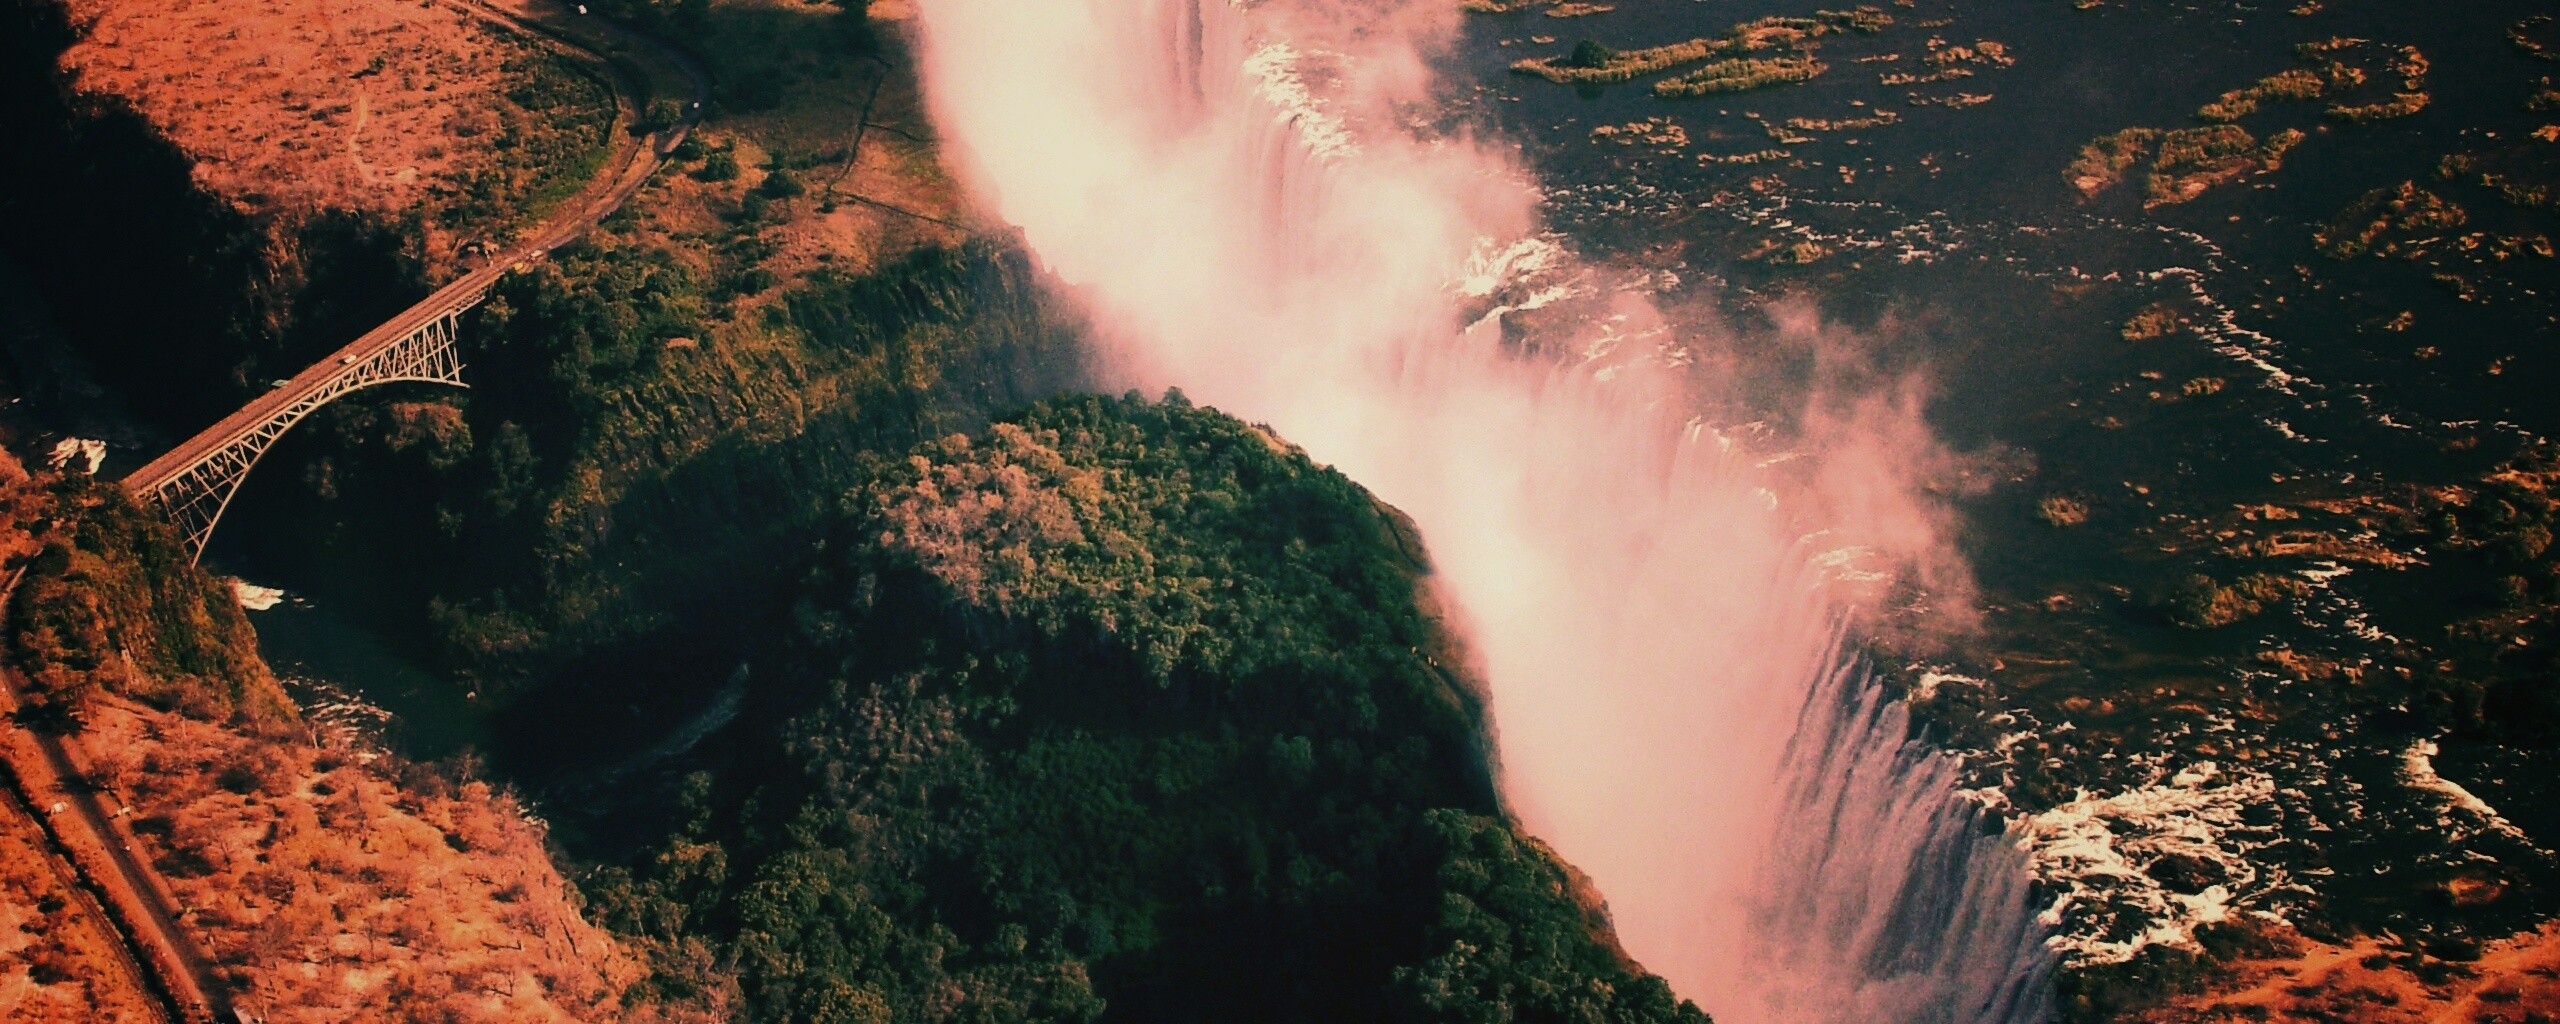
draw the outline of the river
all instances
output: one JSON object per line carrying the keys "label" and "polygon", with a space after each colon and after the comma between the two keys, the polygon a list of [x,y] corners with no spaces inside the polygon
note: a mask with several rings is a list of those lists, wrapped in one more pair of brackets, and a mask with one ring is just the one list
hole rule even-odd
{"label": "river", "polygon": [[1681,358],[1707,362],[1730,337],[1666,313],[1645,274],[1578,259],[1574,241],[1545,231],[1530,174],[1501,149],[1429,127],[1437,92],[1419,41],[1450,26],[1448,5],[1064,0],[929,0],[921,5],[934,114],[964,154],[967,179],[1089,306],[1118,384],[1167,387],[1278,430],[1416,519],[1489,676],[1504,793],[1526,826],[1596,880],[1628,951],[1723,1021],[2028,1021],[2044,1014],[2047,965],[2022,855],[1955,795],[1951,766],[1908,742],[1904,716],[1841,645],[1842,630],[1898,583],[1950,589],[1942,515],[1911,475],[1937,443],[1895,391],[1842,382],[1774,436],[1690,418],[1706,401],[1671,371]]}
{"label": "river", "polygon": [[[423,665],[373,629],[330,608],[287,595],[269,609],[252,612],[262,654],[317,725],[344,729],[414,759],[443,759],[470,749],[487,750],[492,736],[488,712],[449,677]],[[145,454],[165,448],[169,440],[133,415],[92,379],[88,366],[51,321],[42,298],[12,263],[0,258],[0,343],[7,359],[6,421],[22,456],[33,460],[62,437],[101,439],[109,448],[100,472],[111,477],[133,468]],[[211,569],[226,571],[225,552],[217,550]]]}

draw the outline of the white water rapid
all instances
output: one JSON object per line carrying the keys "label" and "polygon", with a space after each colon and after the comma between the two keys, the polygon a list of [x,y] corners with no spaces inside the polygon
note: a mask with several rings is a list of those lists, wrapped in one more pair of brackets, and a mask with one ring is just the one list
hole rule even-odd
{"label": "white water rapid", "polygon": [[[1893,439],[1843,430],[1805,454],[1818,469],[1779,482],[1685,419],[1683,385],[1657,360],[1623,361],[1600,373],[1531,351],[1586,351],[1600,336],[1505,342],[1502,309],[1534,304],[1527,280],[1562,280],[1562,250],[1536,244],[1535,197],[1518,168],[1492,150],[1418,130],[1431,77],[1422,52],[1454,26],[1452,0],[919,0],[930,102],[962,175],[1090,312],[1114,373],[1133,388],[1180,387],[1196,399],[1272,427],[1416,519],[1490,682],[1505,795],[1525,825],[1597,882],[1628,951],[1726,1024],[2031,1021],[2044,1015],[2046,964],[2022,855],[1954,796],[1952,765],[1905,742],[1907,719],[1840,650],[1838,623],[1856,611],[1816,556],[1848,548],[1888,562],[1929,542],[1934,526],[1892,483]],[[1638,298],[1604,297],[1603,333],[1658,317]]]}

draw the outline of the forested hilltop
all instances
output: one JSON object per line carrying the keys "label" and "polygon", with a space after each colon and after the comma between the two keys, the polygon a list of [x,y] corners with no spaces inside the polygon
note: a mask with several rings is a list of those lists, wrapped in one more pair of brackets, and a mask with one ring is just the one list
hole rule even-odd
{"label": "forested hilltop", "polygon": [[1482,711],[1426,603],[1424,566],[1408,527],[1352,483],[1262,431],[1174,397],[1066,398],[882,463],[833,520],[788,623],[751,658],[750,708],[686,782],[670,835],[645,855],[587,880],[601,920],[658,948],[660,993],[715,990],[732,964],[750,1021],[1115,1020],[1703,1021],[1703,1015],[1615,951],[1595,903],[1566,866],[1504,821],[1485,762]]}
{"label": "forested hilltop", "polygon": [[[17,486],[2,570],[26,572],[8,610],[9,666],[25,675],[26,722],[92,751],[86,784],[128,808],[134,844],[190,914],[215,993],[275,1022],[375,1013],[450,1020],[1053,1021],[1705,1021],[1615,947],[1596,893],[1503,816],[1486,750],[1484,711],[1432,609],[1420,543],[1392,512],[1266,432],[1173,399],[1056,397],[1086,385],[1077,323],[1056,313],[1033,263],[944,179],[899,33],[850,2],[599,3],[595,12],[683,42],[716,82],[703,126],[641,194],[593,232],[504,281],[467,324],[469,393],[386,388],[336,403],[288,436],[251,477],[210,553],[391,633],[499,720],[494,748],[444,761],[412,760],[316,726],[264,662],[227,582],[190,565],[170,532],[104,482],[53,474]],[[345,141],[394,108],[366,82],[391,75],[404,102],[467,84],[406,35],[405,2],[332,0],[395,47],[382,67],[276,83],[191,107],[146,65],[199,33],[222,41],[223,68],[260,68],[255,4],[206,5],[185,22],[73,17],[51,0],[12,0],[6,101],[42,115],[45,129],[7,165],[29,198],[83,166],[131,170],[151,205],[33,282],[55,302],[88,302],[118,246],[225,271],[183,278],[154,315],[220,329],[155,335],[87,307],[61,324],[72,347],[104,359],[136,337],[193,361],[126,360],[100,382],[184,432],[368,315],[318,302],[353,292],[411,295],[445,272],[436,209]],[[384,252],[380,288],[302,287],[309,311],[257,320],[265,264],[236,261],[240,195],[297,174],[363,199],[311,205]],[[0,878],[0,919],[44,920],[59,943],[0,951],[0,984],[42,988],[68,1017],[111,1016],[154,993],[108,984],[119,931],[66,907],[34,876]],[[611,113],[505,64],[462,70],[502,84],[499,125],[552,105],[581,133]],[[302,144],[189,177],[231,124],[288,126]],[[511,178],[471,215],[501,221],[537,204],[546,182]],[[455,134],[421,171],[466,171],[486,134]],[[30,451],[60,424],[6,422],[11,446]],[[9,820],[0,838],[33,849],[50,833]],[[207,379],[229,386],[161,405]]]}
{"label": "forested hilltop", "polygon": [[754,638],[744,712],[718,738],[680,759],[676,798],[629,800],[572,894],[547,861],[543,828],[468,764],[417,764],[309,734],[257,655],[226,587],[185,562],[172,531],[87,477],[44,477],[9,489],[8,559],[24,573],[8,610],[30,727],[72,734],[92,752],[87,779],[136,813],[130,829],[191,916],[227,994],[271,1020],[322,1020],[381,1005],[482,1020],[1017,1021],[1271,1020],[1706,1022],[1615,947],[1595,893],[1502,815],[1486,758],[1485,709],[1434,609],[1418,541],[1398,515],[1269,433],[1174,396],[1061,398],[897,458],[874,456],[794,562],[803,579],[789,616]]}

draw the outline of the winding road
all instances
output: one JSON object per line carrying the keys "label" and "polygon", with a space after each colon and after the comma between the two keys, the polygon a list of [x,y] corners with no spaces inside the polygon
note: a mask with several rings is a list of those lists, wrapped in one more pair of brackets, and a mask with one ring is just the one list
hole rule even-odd
{"label": "winding road", "polygon": [[[135,852],[134,837],[91,780],[76,737],[11,722],[7,736],[0,736],[0,759],[5,759],[17,796],[29,806],[86,891],[94,896],[150,983],[149,990],[166,1001],[178,1020],[191,1022],[235,1020],[214,963],[183,926],[184,910],[153,867]],[[22,707],[21,682],[14,669],[0,668],[0,709],[13,713]]]}
{"label": "winding road", "polygon": [[[609,85],[620,113],[606,170],[502,255],[446,285],[123,478],[128,491],[149,494],[318,393],[331,389],[338,379],[437,320],[471,307],[505,274],[526,268],[593,228],[642,189],[694,127],[709,96],[709,76],[692,58],[672,47],[599,18],[579,15],[554,2],[512,10],[476,0],[443,0],[451,6],[514,30],[596,70]],[[674,123],[646,136],[634,131],[655,98],[675,100],[681,112]]]}
{"label": "winding road", "polygon": [[[421,326],[474,304],[504,274],[525,268],[590,230],[641,190],[696,125],[709,92],[709,76],[691,57],[665,44],[551,1],[501,6],[479,0],[441,1],[521,34],[595,70],[610,87],[619,113],[605,169],[503,255],[444,286],[216,424],[127,476],[125,486],[142,494],[312,393],[327,387],[341,372],[416,332]],[[184,910],[147,858],[137,853],[136,839],[90,777],[77,737],[13,726],[0,735],[11,779],[84,883],[102,899],[132,953],[181,1020],[231,1023],[255,1019],[237,1012],[217,968],[183,924]],[[636,128],[655,102],[673,99],[680,111],[673,123],[643,135]],[[20,679],[0,669],[0,712],[20,707]],[[0,610],[17,581],[0,590]]]}

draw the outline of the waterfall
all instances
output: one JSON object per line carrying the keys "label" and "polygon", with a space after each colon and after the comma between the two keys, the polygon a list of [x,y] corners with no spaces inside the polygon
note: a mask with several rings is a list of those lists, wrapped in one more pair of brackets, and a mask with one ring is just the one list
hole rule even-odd
{"label": "waterfall", "polygon": [[1908,713],[1851,660],[1835,659],[1828,675],[1810,692],[1780,774],[1786,790],[1784,815],[1761,871],[1766,898],[1753,914],[1751,955],[1772,980],[1753,994],[1774,1020],[1887,1021],[1935,1024],[2042,1020],[2048,1016],[2050,958],[2028,897],[2026,857],[1973,806],[1951,798],[1956,776],[1952,758],[1908,742]]}
{"label": "waterfall", "polygon": [[1130,387],[1178,386],[1196,399],[1274,428],[1411,515],[1420,526],[1491,688],[1503,793],[1515,815],[1599,885],[1622,943],[1647,967],[1726,1022],[2025,1022],[2044,1016],[2047,962],[2020,852],[1956,794],[1950,761],[1906,742],[1907,717],[1842,650],[1840,624],[1859,610],[1837,567],[1859,553],[1889,565],[1937,532],[1911,496],[1876,482],[1904,439],[1856,430],[1803,439],[1806,471],[1781,479],[1713,430],[1683,421],[1693,398],[1662,360],[1572,361],[1555,353],[1605,351],[1664,323],[1639,294],[1585,289],[1599,313],[1572,337],[1522,339],[1504,327],[1507,313],[1545,301],[1572,261],[1538,240],[1534,189],[1500,151],[1409,127],[1429,97],[1427,47],[1455,24],[1446,0],[919,0],[929,99],[959,172],[1093,317],[1105,365]]}

